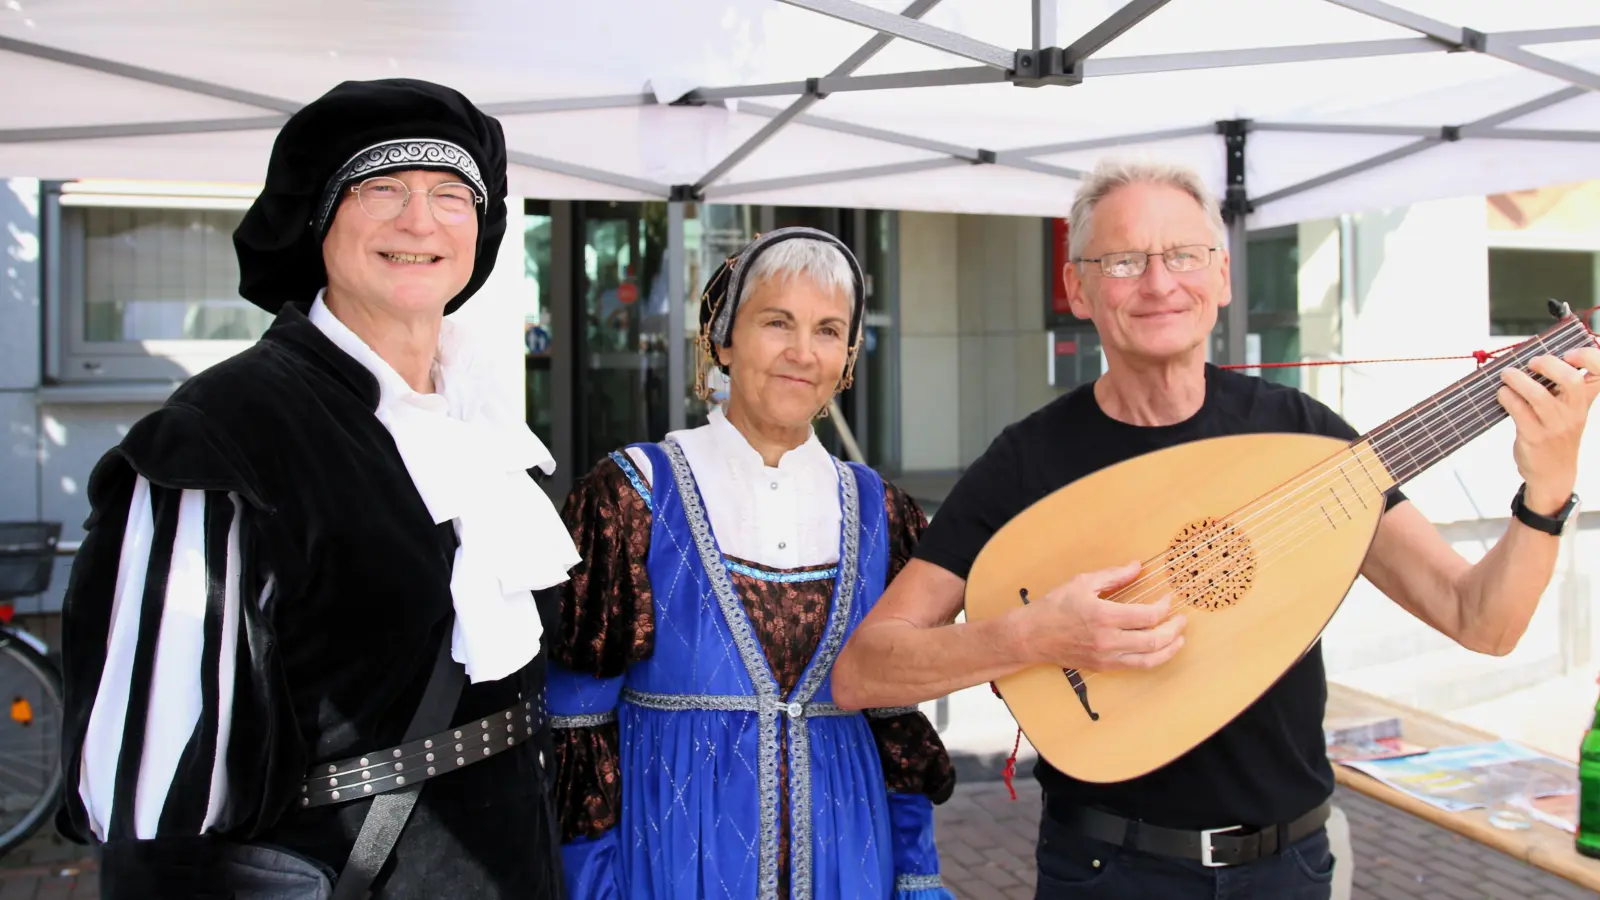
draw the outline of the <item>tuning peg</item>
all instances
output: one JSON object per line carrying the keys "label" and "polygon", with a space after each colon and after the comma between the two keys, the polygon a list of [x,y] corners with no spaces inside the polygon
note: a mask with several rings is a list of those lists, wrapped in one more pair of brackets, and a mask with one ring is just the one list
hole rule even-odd
{"label": "tuning peg", "polygon": [[1561,319],[1571,315],[1571,310],[1569,305],[1565,302],[1551,298],[1547,300],[1547,305],[1550,313],[1554,318]]}

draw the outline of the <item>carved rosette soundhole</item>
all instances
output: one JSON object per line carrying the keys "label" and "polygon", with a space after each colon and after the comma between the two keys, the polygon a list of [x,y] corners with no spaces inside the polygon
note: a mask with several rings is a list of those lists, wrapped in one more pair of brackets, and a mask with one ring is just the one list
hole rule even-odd
{"label": "carved rosette soundhole", "polygon": [[1206,610],[1217,610],[1234,605],[1250,590],[1256,570],[1256,553],[1245,533],[1209,517],[1189,524],[1176,535],[1166,554],[1167,579],[1175,594],[1174,606],[1188,606]]}

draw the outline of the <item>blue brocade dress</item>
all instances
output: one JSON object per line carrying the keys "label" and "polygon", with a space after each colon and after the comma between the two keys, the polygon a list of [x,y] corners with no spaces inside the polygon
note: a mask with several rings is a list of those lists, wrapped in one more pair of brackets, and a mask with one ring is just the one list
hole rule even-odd
{"label": "blue brocade dress", "polygon": [[916,504],[866,467],[836,461],[840,515],[838,565],[774,572],[722,553],[683,448],[670,436],[662,444],[639,444],[655,483],[649,485],[625,452],[613,453],[576,487],[564,513],[585,559],[566,588],[549,674],[548,705],[556,730],[556,796],[569,898],[601,898],[760,898],[946,900],[933,838],[932,804],[947,799],[955,783],[949,760],[931,725],[916,708],[845,712],[831,702],[831,666],[840,649],[906,558],[924,523]]}

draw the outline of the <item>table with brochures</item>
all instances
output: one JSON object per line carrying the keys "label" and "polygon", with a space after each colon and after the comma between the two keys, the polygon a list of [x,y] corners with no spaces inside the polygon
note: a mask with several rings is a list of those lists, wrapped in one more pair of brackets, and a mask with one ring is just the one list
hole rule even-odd
{"label": "table with brochures", "polygon": [[[1330,753],[1338,783],[1584,887],[1600,892],[1600,861],[1577,853],[1571,828],[1576,819],[1575,755],[1564,759],[1531,749],[1441,717],[1345,686],[1330,683],[1326,719],[1330,724],[1398,718],[1402,739],[1385,743],[1399,746],[1392,758],[1336,761],[1348,747]],[[1489,812],[1479,800],[1473,772],[1489,766],[1519,766],[1524,783],[1533,786],[1528,829],[1508,830],[1490,825]],[[1424,747],[1428,754],[1408,755]],[[1364,756],[1385,756],[1380,750]]]}

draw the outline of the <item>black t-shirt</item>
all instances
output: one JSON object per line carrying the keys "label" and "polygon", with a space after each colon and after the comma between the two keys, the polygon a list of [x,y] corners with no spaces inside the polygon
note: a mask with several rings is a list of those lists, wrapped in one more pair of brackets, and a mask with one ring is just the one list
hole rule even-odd
{"label": "black t-shirt", "polygon": [[[915,555],[965,578],[980,550],[994,533],[1034,502],[1077,479],[1129,458],[1193,440],[1237,434],[1276,432],[1310,433],[1353,439],[1359,434],[1328,407],[1301,391],[1208,364],[1206,394],[1201,410],[1185,421],[1167,426],[1141,427],[1117,421],[1102,411],[1089,384],[1079,387],[1005,429],[956,484],[920,541]],[[1289,821],[1327,799],[1335,784],[1322,733],[1326,696],[1325,674],[1319,641],[1267,692],[1229,724],[1184,755],[1147,775],[1112,785],[1073,780],[1041,759],[1034,772],[1048,796],[1058,801],[1099,806],[1117,814],[1175,828],[1203,828],[1233,825],[1260,826]],[[1389,507],[1403,498],[1396,488],[1389,494]]]}

